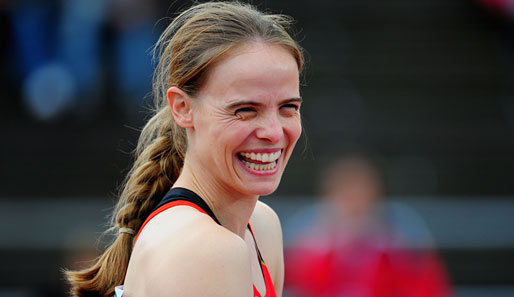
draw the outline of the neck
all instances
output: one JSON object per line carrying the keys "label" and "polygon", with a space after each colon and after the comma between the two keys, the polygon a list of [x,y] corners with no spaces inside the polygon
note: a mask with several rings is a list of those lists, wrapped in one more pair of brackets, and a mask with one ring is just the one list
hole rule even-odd
{"label": "neck", "polygon": [[203,199],[211,209],[222,225],[224,227],[241,237],[244,238],[248,223],[253,212],[258,199],[258,195],[246,196],[227,188],[217,182],[210,176],[202,175],[203,170],[193,170],[186,157],[182,171],[176,182],[174,183],[173,187],[182,187],[193,191]]}

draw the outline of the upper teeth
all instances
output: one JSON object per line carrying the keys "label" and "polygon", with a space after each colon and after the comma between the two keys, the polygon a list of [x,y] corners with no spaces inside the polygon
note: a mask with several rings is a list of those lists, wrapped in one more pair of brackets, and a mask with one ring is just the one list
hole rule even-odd
{"label": "upper teeth", "polygon": [[273,153],[253,153],[255,152],[247,153],[242,153],[240,154],[247,158],[253,160],[255,160],[263,162],[273,162],[277,160],[280,156],[281,155],[281,151],[280,150]]}

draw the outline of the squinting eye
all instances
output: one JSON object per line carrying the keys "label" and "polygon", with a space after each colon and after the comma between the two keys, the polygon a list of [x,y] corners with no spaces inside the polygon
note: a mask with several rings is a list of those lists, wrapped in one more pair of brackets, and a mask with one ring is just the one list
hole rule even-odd
{"label": "squinting eye", "polygon": [[299,108],[299,106],[294,104],[286,104],[284,105],[280,108],[284,108],[298,110]]}
{"label": "squinting eye", "polygon": [[256,110],[254,108],[248,107],[242,107],[244,108],[240,108],[235,111],[235,115],[243,119],[247,118],[255,114]]}
{"label": "squinting eye", "polygon": [[254,109],[249,107],[245,107],[243,108],[237,109],[235,113],[244,112],[253,112],[254,110]]}
{"label": "squinting eye", "polygon": [[295,104],[286,104],[282,106],[281,105],[280,109],[284,115],[288,116],[290,115],[294,115],[298,113],[300,106]]}

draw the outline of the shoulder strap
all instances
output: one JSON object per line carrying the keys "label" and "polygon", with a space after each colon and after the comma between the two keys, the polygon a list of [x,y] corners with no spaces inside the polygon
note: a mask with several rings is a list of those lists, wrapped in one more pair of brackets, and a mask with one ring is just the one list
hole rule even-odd
{"label": "shoulder strap", "polygon": [[259,260],[261,264],[261,270],[262,268],[262,264],[266,264],[265,263],[262,257],[262,256],[258,247],[257,240],[256,242],[255,236],[251,227],[250,223],[248,223],[248,229],[249,229],[252,236],[253,240],[255,244],[255,245]]}
{"label": "shoulder strap", "polygon": [[219,221],[214,214],[205,201],[195,193],[189,189],[177,187],[178,188],[171,188],[168,192],[163,198],[160,203],[156,206],[153,212],[155,211],[164,205],[176,201],[188,201],[198,206],[216,222],[216,223],[221,225]]}
{"label": "shoulder strap", "polygon": [[187,189],[183,188],[171,188],[161,201],[146,219],[143,223],[138,232],[135,238],[134,245],[147,223],[157,215],[162,212],[172,207],[186,205],[194,208],[201,212],[206,214],[212,218],[217,224],[221,225],[219,221],[216,217],[213,212],[209,207],[206,202],[195,193]]}
{"label": "shoulder strap", "polygon": [[[254,241],[260,263],[261,270],[263,275],[266,288],[266,293],[264,297],[277,297],[271,276],[270,277],[269,271],[265,262],[258,247],[255,236],[251,227],[250,223],[249,222],[248,226]],[[258,297],[262,297],[261,296],[254,284],[253,289],[254,287],[254,296]]]}

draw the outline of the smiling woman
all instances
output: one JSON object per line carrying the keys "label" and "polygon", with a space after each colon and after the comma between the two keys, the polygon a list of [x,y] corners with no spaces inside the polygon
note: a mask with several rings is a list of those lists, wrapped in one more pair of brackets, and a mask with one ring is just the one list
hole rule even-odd
{"label": "smiling woman", "polygon": [[118,237],[91,268],[66,272],[74,296],[112,296],[116,289],[116,296],[281,296],[284,273],[280,222],[274,211],[258,199],[275,191],[301,132],[299,78],[303,63],[302,51],[286,30],[292,19],[281,15],[267,15],[248,5],[235,2],[215,2],[196,5],[177,16],[159,39],[155,52],[159,62],[154,75],[155,114],[147,123],[140,136],[134,165],[128,175],[113,215],[113,229],[118,231]]}
{"label": "smiling woman", "polygon": [[[190,101],[190,110],[181,110],[189,122],[185,124],[180,114],[175,112],[176,108],[171,109],[176,114],[177,122],[194,129],[187,135],[190,148],[185,159],[197,163],[192,168],[205,168],[201,171],[192,171],[191,175],[200,180],[202,184],[206,183],[216,187],[223,192],[223,196],[236,196],[238,200],[247,195],[267,195],[273,192],[277,187],[285,165],[301,132],[299,112],[299,85],[298,64],[288,50],[279,45],[269,44],[263,41],[258,40],[247,42],[225,53],[222,59],[210,73],[209,77],[194,100],[186,101],[181,98],[188,98],[179,88],[171,88],[168,93],[171,107],[177,104],[187,105]],[[184,170],[190,169],[188,163]],[[248,159],[244,154],[251,154]],[[256,158],[250,157],[253,152]],[[182,175],[177,182],[181,182]]]}

